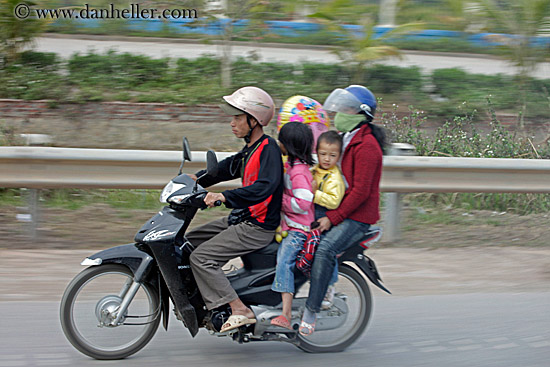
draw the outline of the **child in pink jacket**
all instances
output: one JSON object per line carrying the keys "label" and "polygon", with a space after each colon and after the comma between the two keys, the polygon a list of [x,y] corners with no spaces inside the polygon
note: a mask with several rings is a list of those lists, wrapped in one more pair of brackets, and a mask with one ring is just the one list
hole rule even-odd
{"label": "child in pink jacket", "polygon": [[283,154],[289,156],[285,165],[284,186],[282,209],[282,229],[288,231],[288,235],[283,240],[278,248],[276,274],[271,290],[282,293],[283,310],[281,315],[271,320],[270,324],[291,329],[291,312],[294,290],[294,269],[297,256],[306,240],[315,213],[313,201],[314,197],[312,190],[312,176],[309,168],[313,163],[312,152],[313,140],[313,134],[307,125],[297,122],[289,122],[282,127],[279,134],[280,147]]}

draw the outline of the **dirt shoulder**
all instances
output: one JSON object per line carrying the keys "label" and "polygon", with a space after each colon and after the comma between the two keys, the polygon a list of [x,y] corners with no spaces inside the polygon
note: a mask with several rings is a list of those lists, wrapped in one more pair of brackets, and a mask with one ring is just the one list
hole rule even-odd
{"label": "dirt shoulder", "polygon": [[[15,206],[0,206],[0,249],[101,249],[132,242],[135,234],[139,229],[157,210],[153,209],[141,209],[131,210],[114,208],[106,204],[92,204],[75,210],[56,208],[40,207],[40,222],[35,240],[31,236],[31,227],[29,223],[18,220],[17,215],[25,211]],[[404,208],[401,219],[402,233],[401,240],[394,244],[382,243],[382,247],[405,247],[424,248],[489,247],[500,246],[550,247],[550,230],[548,214],[535,214],[523,216],[509,213],[500,213],[488,211],[440,210],[416,208]],[[227,209],[217,208],[199,212],[191,224],[190,228],[227,214]],[[384,229],[384,218],[383,214],[379,225]]]}
{"label": "dirt shoulder", "polygon": [[[395,296],[406,296],[486,292],[550,292],[550,233],[547,215],[520,216],[507,213],[496,213],[485,211],[471,212],[439,212],[418,214],[418,209],[403,211],[403,239],[396,244],[379,243],[366,252],[377,264],[385,284]],[[0,301],[59,300],[67,284],[83,267],[79,265],[85,257],[102,249],[130,242],[138,229],[156,211],[148,210],[128,210],[116,209],[104,204],[95,204],[75,210],[43,207],[37,240],[33,240],[29,234],[29,224],[15,220],[19,208],[6,206],[0,207]],[[200,212],[191,225],[195,226],[225,214],[221,209]]]}
{"label": "dirt shoulder", "polygon": [[[392,292],[394,296],[413,296],[433,294],[450,294],[488,292],[509,293],[536,292],[550,292],[550,248],[527,248],[521,247],[415,249],[411,248],[374,248],[366,252],[376,261],[385,284]],[[72,278],[85,267],[78,265],[86,256],[93,254],[95,250],[76,249],[72,250],[63,249],[31,250],[0,249],[0,301],[55,301],[61,299],[64,289]],[[380,291],[375,291],[376,295],[382,295]]]}

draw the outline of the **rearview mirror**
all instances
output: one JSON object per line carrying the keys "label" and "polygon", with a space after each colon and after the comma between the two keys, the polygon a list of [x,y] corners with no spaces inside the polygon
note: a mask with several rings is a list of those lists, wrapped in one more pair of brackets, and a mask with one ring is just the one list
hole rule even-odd
{"label": "rearview mirror", "polygon": [[183,171],[183,166],[185,161],[191,161],[191,154],[190,145],[186,137],[183,137],[183,150],[182,148],[183,154],[183,159],[180,166],[178,175],[181,175]]}
{"label": "rearview mirror", "polygon": [[192,159],[190,145],[186,137],[184,137],[183,140],[183,159],[189,161],[193,160]]}
{"label": "rearview mirror", "polygon": [[218,163],[216,155],[214,151],[210,150],[207,153],[206,157],[207,163],[207,173],[208,175],[213,177],[217,176],[218,172]]}

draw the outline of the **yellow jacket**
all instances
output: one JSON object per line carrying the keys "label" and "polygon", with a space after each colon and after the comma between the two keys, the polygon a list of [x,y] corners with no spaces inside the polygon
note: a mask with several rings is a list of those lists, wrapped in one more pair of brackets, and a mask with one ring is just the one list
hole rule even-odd
{"label": "yellow jacket", "polygon": [[317,184],[317,189],[314,198],[314,203],[324,207],[330,210],[333,210],[337,208],[342,200],[345,192],[345,186],[344,179],[337,166],[335,166],[328,170],[322,169],[316,164],[312,170],[313,177]]}

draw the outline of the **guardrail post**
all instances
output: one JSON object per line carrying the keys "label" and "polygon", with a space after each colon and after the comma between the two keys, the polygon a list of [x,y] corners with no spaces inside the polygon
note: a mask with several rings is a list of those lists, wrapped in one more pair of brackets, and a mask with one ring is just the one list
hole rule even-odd
{"label": "guardrail post", "polygon": [[[30,217],[29,223],[30,225],[30,235],[33,241],[36,241],[38,237],[38,231],[40,220],[40,209],[39,205],[40,189],[30,188],[27,194],[27,200],[28,210]],[[50,144],[52,141],[51,136],[44,134],[21,134],[20,136],[26,140],[27,145],[32,146],[38,146]]]}
{"label": "guardrail post", "polygon": [[[402,200],[403,194],[393,192],[385,193],[384,219],[383,238],[385,242],[394,243],[400,239],[400,214],[402,210]],[[388,151],[388,155],[415,155],[415,147],[409,144],[401,143],[394,143]]]}
{"label": "guardrail post", "polygon": [[33,240],[37,240],[37,230],[39,226],[40,220],[40,214],[39,201],[40,189],[29,189],[28,194],[28,200],[29,212],[31,217],[30,226],[30,233]]}

